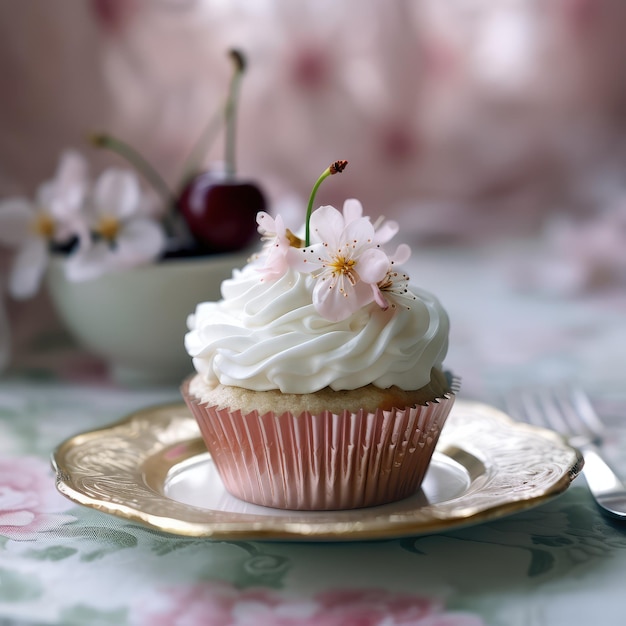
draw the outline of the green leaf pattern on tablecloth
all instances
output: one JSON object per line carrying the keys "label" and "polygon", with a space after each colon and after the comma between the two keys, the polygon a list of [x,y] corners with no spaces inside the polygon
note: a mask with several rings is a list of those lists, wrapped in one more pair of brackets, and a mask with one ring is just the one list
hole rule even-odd
{"label": "green leaf pattern on tablecloth", "polygon": [[[79,524],[72,526],[62,526],[53,533],[42,533],[37,542],[37,548],[30,548],[31,542],[14,542],[21,548],[13,547],[19,552],[22,559],[27,560],[57,562],[70,559],[74,562],[92,563],[125,550],[134,549],[140,554],[150,553],[158,557],[167,557],[178,551],[192,551],[209,554],[214,543],[202,539],[174,537],[135,525],[124,525],[120,530],[102,526],[84,525]],[[230,557],[230,578],[237,587],[262,586],[280,588],[283,584],[283,579],[289,568],[289,560],[256,544],[245,542],[222,542],[218,543],[237,547],[237,557]],[[39,547],[46,542],[46,535],[54,542],[44,547]],[[207,573],[205,577],[211,577],[213,573]],[[64,539],[72,545],[63,544]],[[80,518],[80,510],[76,515]]]}
{"label": "green leaf pattern on tablecloth", "polygon": [[[486,524],[444,534],[442,536],[480,544],[485,544],[523,551],[529,555],[529,564],[525,574],[530,578],[545,576],[551,573],[557,575],[561,572],[595,559],[610,558],[616,549],[626,551],[626,537],[619,525],[604,517],[598,515],[590,495],[584,486],[576,485],[561,497],[539,508]],[[424,537],[400,539],[401,548],[418,555],[428,555],[428,550],[423,546],[429,540]]]}
{"label": "green leaf pattern on tablecloth", "polygon": [[[136,547],[138,542],[136,537],[132,534],[124,531],[101,526],[83,525],[79,526],[67,526],[60,529],[54,534],[59,538],[67,538],[73,540],[73,544],[79,539],[79,545],[83,545],[80,551],[80,560],[87,562],[95,561],[117,551]],[[86,543],[88,547],[95,544],[99,547],[95,549],[84,548]]]}
{"label": "green leaf pattern on tablecloth", "polygon": [[61,611],[59,617],[59,623],[65,626],[123,626],[127,623],[127,615],[128,611],[124,609],[105,611],[96,610],[84,605],[76,605]]}
{"label": "green leaf pattern on tablecloth", "polygon": [[77,548],[55,545],[49,546],[43,549],[32,549],[25,553],[24,557],[31,559],[45,561],[59,561],[72,556],[78,552]]}
{"label": "green leaf pattern on tablecloth", "polygon": [[6,603],[13,604],[31,601],[38,598],[42,595],[42,586],[36,578],[21,573],[0,568],[0,603]]}

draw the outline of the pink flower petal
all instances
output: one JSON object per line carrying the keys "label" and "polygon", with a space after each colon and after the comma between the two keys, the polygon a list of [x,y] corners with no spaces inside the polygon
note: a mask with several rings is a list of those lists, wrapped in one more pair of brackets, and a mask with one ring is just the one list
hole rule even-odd
{"label": "pink flower petal", "polygon": [[[259,212],[257,216],[258,229],[267,243],[259,257],[263,264],[258,270],[265,278],[274,280],[282,276],[287,270],[289,266],[293,248],[291,246],[283,220],[281,216],[277,215],[275,219],[265,212]],[[297,259],[297,255],[293,258]]]}
{"label": "pink flower petal", "polygon": [[288,261],[290,266],[302,273],[310,273],[319,268],[320,264],[319,259],[324,249],[323,244],[319,243],[305,248],[293,249],[290,252]]}
{"label": "pink flower petal", "polygon": [[88,171],[87,161],[80,153],[74,150],[67,150],[62,153],[55,177],[55,182],[60,192],[69,189],[73,189],[77,187],[82,187],[87,179]]}
{"label": "pink flower petal", "polygon": [[378,305],[381,309],[386,310],[389,308],[389,303],[378,286],[377,284],[370,284],[372,291],[374,300]]}
{"label": "pink flower petal", "polygon": [[87,162],[81,154],[69,149],[62,154],[52,186],[50,190],[51,196],[43,206],[49,208],[55,218],[62,221],[76,218],[81,211],[86,193],[88,181]]}
{"label": "pink flower petal", "polygon": [[383,251],[377,248],[369,248],[362,253],[359,257],[357,265],[357,272],[361,280],[367,283],[377,283],[385,278],[390,264],[389,258]]}
{"label": "pink flower petal", "polygon": [[95,242],[80,248],[68,258],[65,264],[65,274],[68,280],[78,282],[95,279],[111,270],[111,254],[109,246],[106,242]]}
{"label": "pink flower petal", "polygon": [[361,202],[356,199],[353,198],[345,200],[343,207],[343,213],[344,219],[346,224],[359,218],[363,217],[363,211]]}
{"label": "pink flower petal", "polygon": [[42,182],[37,189],[35,196],[35,206],[40,207],[44,207],[48,209],[55,198],[56,191],[55,184],[53,180]]}
{"label": "pink flower petal", "polygon": [[312,213],[310,223],[310,227],[313,243],[323,242],[332,248],[336,248],[340,237],[344,229],[344,217],[338,210],[328,204],[319,208]]}
{"label": "pink flower petal", "polygon": [[16,457],[14,458],[0,459],[0,535],[17,541],[36,539],[39,532],[49,531],[63,524],[74,521],[75,517],[59,513],[72,505],[54,489],[54,482],[51,478],[49,466],[42,459],[26,457]]}
{"label": "pink flower petal", "polygon": [[129,221],[125,224],[116,241],[116,245],[112,252],[116,265],[121,268],[134,266],[155,260],[163,251],[165,247],[165,235],[162,228],[156,221],[145,218],[137,218]]}
{"label": "pink flower petal", "polygon": [[338,322],[348,318],[352,314],[369,302],[373,301],[373,293],[366,283],[358,282],[354,286],[346,279],[341,280],[334,284],[330,279],[318,279],[314,288],[312,296],[315,308],[324,318],[332,322]]}
{"label": "pink flower petal", "polygon": [[382,223],[376,230],[375,240],[377,244],[383,244],[389,241],[396,235],[399,230],[399,225],[396,221],[388,220]]}
{"label": "pink flower petal", "polygon": [[258,232],[262,235],[267,235],[271,236],[275,235],[277,231],[276,226],[275,220],[271,215],[263,211],[257,212],[256,220],[258,227]]}
{"label": "pink flower petal", "polygon": [[94,190],[94,203],[98,214],[104,214],[113,215],[119,218],[127,218],[135,214],[139,207],[141,194],[138,180],[131,171],[111,168],[104,171],[96,182]]}
{"label": "pink flower petal", "polygon": [[194,586],[160,588],[136,597],[131,607],[131,622],[138,625],[163,626],[175,623],[190,626],[206,626],[255,624],[255,626],[381,626],[481,626],[485,623],[479,616],[448,610],[438,598],[376,589],[349,589],[333,587],[331,591],[323,591],[309,597],[295,597],[275,590],[259,588],[239,589],[230,584],[207,580]]}
{"label": "pink flower petal", "polygon": [[406,244],[400,244],[397,248],[394,254],[389,257],[391,262],[395,265],[400,265],[406,263],[409,259],[411,255],[411,248]]}
{"label": "pink flower petal", "polygon": [[40,533],[44,532],[48,532],[58,527],[76,521],[75,517],[70,515],[43,513],[35,512],[33,519],[30,523],[23,525],[8,525],[4,526],[0,524],[0,534],[16,541],[29,541],[37,539]]}
{"label": "pink flower petal", "polygon": [[0,527],[5,526],[26,526],[33,522],[35,518],[35,513],[28,511],[9,511],[7,512],[0,512]]}
{"label": "pink flower petal", "polygon": [[354,250],[358,251],[365,248],[374,246],[375,231],[373,226],[368,218],[363,217],[352,221],[346,225],[340,236],[341,243],[349,245]]}

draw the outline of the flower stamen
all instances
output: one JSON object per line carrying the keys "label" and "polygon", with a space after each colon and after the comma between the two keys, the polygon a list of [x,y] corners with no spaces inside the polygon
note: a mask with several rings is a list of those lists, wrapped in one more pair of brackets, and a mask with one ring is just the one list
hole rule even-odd
{"label": "flower stamen", "polygon": [[119,220],[113,216],[105,215],[100,218],[96,227],[95,230],[102,238],[111,243],[116,240],[121,229],[121,224]]}
{"label": "flower stamen", "polygon": [[36,215],[31,225],[32,230],[36,235],[50,241],[54,236],[55,230],[55,223],[52,217],[47,212],[39,211]]}
{"label": "flower stamen", "polygon": [[[409,281],[409,275],[390,269],[382,281],[377,285],[383,299],[387,300],[384,294],[394,296],[396,301],[399,299],[402,303],[406,300],[415,300],[416,296],[412,294],[408,287]],[[396,302],[392,302],[390,307],[396,308]],[[410,309],[410,306],[402,304],[406,309]]]}
{"label": "flower stamen", "polygon": [[288,241],[290,246],[296,248],[304,248],[304,240],[303,240],[292,232],[290,229],[286,228],[285,231],[285,236]]}
{"label": "flower stamen", "polygon": [[347,258],[341,255],[337,255],[328,262],[327,266],[330,270],[333,276],[333,285],[340,279],[346,278],[352,286],[356,285],[358,278],[358,276],[355,270],[356,260]]}

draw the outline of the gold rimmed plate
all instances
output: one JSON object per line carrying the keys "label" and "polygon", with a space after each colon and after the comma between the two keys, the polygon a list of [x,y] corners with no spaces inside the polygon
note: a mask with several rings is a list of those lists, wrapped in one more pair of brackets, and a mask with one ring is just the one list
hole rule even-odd
{"label": "gold rimmed plate", "polygon": [[565,491],[583,466],[580,453],[551,431],[515,422],[498,410],[485,404],[457,400],[445,427],[421,489],[403,501],[375,507],[345,511],[305,512],[271,509],[243,502],[228,494],[202,441],[194,418],[183,404],[147,408],[105,428],[77,435],[62,443],[55,451],[52,459],[57,475],[57,489],[74,502],[173,534],[219,539],[272,540],[365,540],[428,534],[494,519],[535,506]]}

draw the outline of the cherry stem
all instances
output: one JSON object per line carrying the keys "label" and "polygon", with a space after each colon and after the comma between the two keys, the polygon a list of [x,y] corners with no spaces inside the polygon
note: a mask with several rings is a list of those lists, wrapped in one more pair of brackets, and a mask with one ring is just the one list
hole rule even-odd
{"label": "cherry stem", "polygon": [[226,129],[225,148],[225,160],[226,174],[227,178],[234,178],[236,171],[236,128],[237,108],[241,79],[246,67],[246,60],[242,53],[235,49],[231,49],[229,54],[234,64],[234,71],[230,83],[229,92],[224,111],[224,116]]}
{"label": "cherry stem", "polygon": [[205,157],[211,146],[216,139],[220,130],[223,117],[222,107],[220,107],[209,121],[192,150],[189,156],[186,160],[181,177],[180,186],[181,190],[197,172],[200,168],[199,164]]}
{"label": "cherry stem", "polygon": [[165,208],[165,219],[168,223],[171,217],[171,212],[176,203],[176,199],[162,177],[150,163],[137,151],[129,145],[119,139],[103,133],[97,133],[90,137],[91,143],[98,148],[105,148],[114,152],[126,160],[135,170],[139,172],[163,199]]}
{"label": "cherry stem", "polygon": [[91,136],[91,143],[96,147],[109,149],[121,156],[140,173],[141,173],[168,205],[173,202],[173,195],[165,181],[149,162],[138,152],[134,148],[118,139],[106,134],[100,133]]}
{"label": "cherry stem", "polygon": [[321,183],[329,176],[343,172],[348,163],[349,162],[345,160],[333,162],[328,168],[326,168],[322,173],[314,185],[311,192],[309,199],[306,216],[305,233],[305,247],[310,246],[310,221],[313,209],[314,200]]}
{"label": "cherry stem", "polygon": [[238,97],[239,84],[246,64],[245,59],[241,52],[233,49],[229,51],[229,55],[233,61],[234,69],[226,102],[213,114],[191,151],[185,162],[180,182],[181,190],[198,171],[201,163],[219,134],[222,122],[226,120],[227,136],[225,144],[227,175],[232,177],[235,173],[235,138],[234,119]]}

